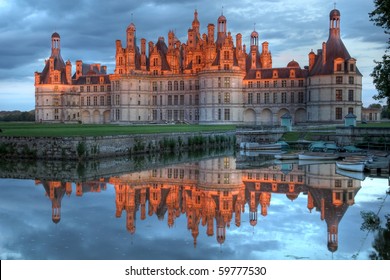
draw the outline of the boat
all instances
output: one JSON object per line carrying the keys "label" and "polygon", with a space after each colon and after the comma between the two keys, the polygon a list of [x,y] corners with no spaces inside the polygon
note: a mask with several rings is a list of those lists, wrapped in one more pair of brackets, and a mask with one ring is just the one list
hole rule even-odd
{"label": "boat", "polygon": [[339,156],[337,153],[333,153],[315,152],[305,152],[298,155],[298,157],[299,160],[335,160],[339,158]]}
{"label": "boat", "polygon": [[309,145],[308,150],[312,152],[337,152],[341,149],[336,144],[332,142],[316,141],[317,142],[313,142]]}
{"label": "boat", "polygon": [[354,179],[362,181],[364,181],[366,177],[367,176],[363,173],[365,172],[355,172],[341,169],[337,168],[336,169],[336,174],[337,174]]}
{"label": "boat", "polygon": [[363,172],[365,168],[365,163],[361,161],[336,161],[336,164],[337,168],[349,171],[358,172]]}
{"label": "boat", "polygon": [[256,142],[244,142],[240,144],[240,148],[246,150],[277,150],[288,149],[289,147],[288,143],[287,143],[283,141],[277,141],[279,142],[271,143],[265,143],[261,144]]}
{"label": "boat", "polygon": [[273,156],[277,159],[282,160],[287,160],[298,159],[299,157],[299,153],[282,153],[280,154],[276,154]]}

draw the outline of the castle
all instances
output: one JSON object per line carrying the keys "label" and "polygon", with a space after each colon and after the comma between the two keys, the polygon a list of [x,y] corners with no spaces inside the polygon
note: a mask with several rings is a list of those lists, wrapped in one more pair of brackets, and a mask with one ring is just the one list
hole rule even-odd
{"label": "castle", "polygon": [[72,74],[72,64],[68,59],[65,63],[61,56],[60,35],[56,32],[51,35],[52,51],[42,72],[35,72],[35,113],[37,122],[140,124],[147,123],[166,123],[181,122],[199,124],[219,124],[223,123],[257,125],[280,125],[282,116],[290,118],[293,124],[306,123],[343,123],[345,115],[353,113],[361,121],[362,93],[362,76],[356,65],[356,59],[350,56],[340,36],[340,11],[334,8],[329,15],[329,38],[316,53],[312,51],[308,54],[308,66],[301,67],[299,63],[293,60],[284,67],[274,68],[268,42],[259,43],[259,35],[255,30],[251,33],[249,50],[242,42],[242,34],[237,34],[234,39],[231,33],[227,31],[227,19],[223,14],[218,18],[216,30],[214,24],[207,24],[207,34],[200,34],[200,24],[196,9],[186,44],[180,42],[173,31],[169,31],[167,43],[162,36],[155,43],[140,39],[140,48],[137,44],[135,24],[131,23],[126,30],[126,42],[116,41],[116,61],[114,74],[107,74],[107,67],[99,64],[87,64],[80,60],[76,61],[75,73]]}

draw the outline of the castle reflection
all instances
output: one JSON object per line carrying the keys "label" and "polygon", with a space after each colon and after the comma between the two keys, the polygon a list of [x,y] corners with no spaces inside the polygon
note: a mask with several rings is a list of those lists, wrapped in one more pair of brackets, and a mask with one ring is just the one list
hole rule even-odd
{"label": "castle reflection", "polygon": [[[349,206],[354,205],[354,198],[361,186],[360,181],[336,173],[334,164],[305,165],[293,164],[274,165],[253,169],[237,169],[235,157],[221,157],[195,162],[169,166],[162,168],[129,173],[86,182],[76,182],[76,196],[81,196],[87,192],[99,192],[107,189],[107,183],[115,188],[116,217],[126,216],[126,228],[132,234],[136,233],[136,219],[138,211],[140,219],[144,220],[152,216],[157,216],[159,220],[167,222],[168,227],[172,227],[178,217],[186,216],[187,228],[192,234],[194,246],[196,246],[200,227],[204,227],[208,236],[215,236],[217,242],[221,244],[225,242],[226,236],[226,230],[233,222],[237,227],[241,227],[242,215],[249,208],[249,224],[256,227],[258,219],[258,215],[267,216],[272,203],[272,195],[285,195],[287,200],[294,200],[300,195],[307,197],[307,207],[310,212],[314,210],[319,213],[319,218],[325,221],[327,226],[327,242],[328,250],[332,252],[336,251],[338,247],[338,226]],[[48,197],[52,202],[52,218],[54,223],[59,223],[61,216],[61,203],[63,196],[72,194],[72,183],[68,182],[46,181],[35,181],[38,185],[42,184]]]}

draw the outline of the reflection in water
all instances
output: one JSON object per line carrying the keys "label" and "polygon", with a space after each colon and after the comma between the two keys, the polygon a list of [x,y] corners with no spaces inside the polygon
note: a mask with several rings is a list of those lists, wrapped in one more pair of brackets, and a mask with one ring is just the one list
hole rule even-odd
{"label": "reflection in water", "polygon": [[[266,216],[270,215],[268,211],[272,204],[272,197],[281,194],[286,196],[286,200],[294,201],[299,195],[306,196],[308,211],[319,212],[319,218],[325,221],[327,226],[327,247],[330,252],[335,252],[338,248],[338,227],[349,206],[354,205],[354,199],[361,186],[361,181],[335,173],[335,164],[306,165],[288,164],[275,165],[253,169],[237,169],[235,157],[219,157],[191,163],[186,163],[147,170],[127,173],[85,182],[76,182],[76,196],[81,196],[86,192],[99,192],[107,189],[107,184],[113,185],[115,190],[116,218],[126,217],[126,228],[130,234],[136,234],[137,212],[141,220],[145,220],[155,215],[161,222],[166,221],[168,227],[173,227],[177,218],[185,215],[187,227],[192,236],[194,246],[196,246],[200,227],[205,228],[207,236],[214,236],[219,245],[226,241],[226,230],[233,223],[239,228],[246,208],[249,209],[249,222],[251,226],[257,227],[258,215]],[[72,182],[47,181],[36,181],[36,184],[42,184],[48,197],[52,203],[52,218],[54,223],[58,223],[61,218],[61,204],[64,194],[70,196],[72,192]]]}

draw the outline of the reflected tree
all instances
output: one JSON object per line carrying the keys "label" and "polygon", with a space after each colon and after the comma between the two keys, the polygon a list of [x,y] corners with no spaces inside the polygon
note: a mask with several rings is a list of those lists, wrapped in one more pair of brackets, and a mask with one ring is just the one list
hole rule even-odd
{"label": "reflected tree", "polygon": [[386,228],[379,227],[372,245],[375,250],[375,251],[370,254],[370,259],[375,260],[390,260],[390,214],[386,214],[385,217],[387,221],[385,227]]}
{"label": "reflected tree", "polygon": [[[370,211],[361,211],[361,214],[363,221],[361,228],[362,231],[367,231],[367,236],[370,231],[374,232],[375,236],[372,246],[375,251],[372,251],[368,257],[372,260],[390,260],[390,214],[385,215],[386,222],[385,227],[381,227],[381,221],[379,217],[379,214],[387,198],[390,194],[390,188],[386,191],[386,195],[382,202],[377,213]],[[355,258],[359,254],[352,256]]]}

